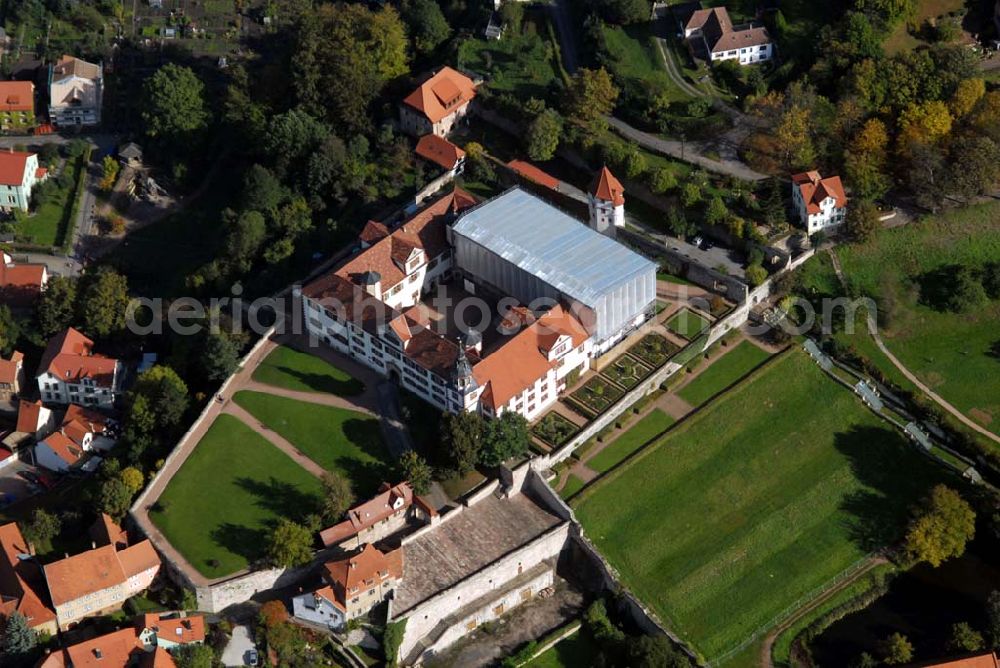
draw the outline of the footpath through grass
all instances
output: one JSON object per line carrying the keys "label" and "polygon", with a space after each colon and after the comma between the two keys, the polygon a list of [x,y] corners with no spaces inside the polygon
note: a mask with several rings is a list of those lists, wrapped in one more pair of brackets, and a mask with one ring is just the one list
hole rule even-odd
{"label": "footpath through grass", "polygon": [[677,393],[680,397],[693,406],[699,406],[738,380],[767,359],[770,354],[748,341],[744,340],[713,362],[688,384]]}
{"label": "footpath through grass", "polygon": [[382,441],[377,419],[356,411],[305,402],[252,391],[239,391],[233,399],[268,427],[289,441],[308,457],[325,469],[339,472],[351,481],[354,492],[360,500],[373,496],[381,482],[386,481],[391,471],[389,454]]}
{"label": "footpath through grass", "polygon": [[[1000,431],[1000,299],[967,313],[953,313],[936,309],[920,301],[921,283],[936,271],[951,265],[981,267],[988,262],[1000,262],[1000,204],[988,203],[925,218],[915,224],[884,231],[868,243],[840,248],[838,252],[848,281],[858,293],[879,298],[881,335],[890,351],[928,386],[972,419],[996,433]],[[855,334],[838,336],[872,359],[887,376],[894,378],[900,375],[887,359],[876,353],[859,316]]]}
{"label": "footpath through grass", "polygon": [[253,374],[253,380],[270,385],[296,391],[313,392],[326,392],[342,396],[355,396],[364,391],[363,383],[349,374],[334,366],[317,356],[285,346],[280,346],[274,350],[262,361]]}
{"label": "footpath through grass", "polygon": [[586,461],[586,466],[598,473],[606,472],[622,461],[653,438],[667,430],[676,421],[660,409],[655,409],[636,423],[630,427],[611,443],[592,458]]}
{"label": "footpath through grass", "polygon": [[667,433],[660,441],[573,499],[576,513],[587,534],[620,573],[624,582],[661,617],[710,662],[738,646],[755,632],[776,623],[776,616],[801,603],[871,551],[899,538],[911,505],[944,475],[844,389],[826,377],[801,351],[791,351],[750,377],[744,383]]}
{"label": "footpath through grass", "polygon": [[218,417],[166,488],[150,517],[172,544],[202,575],[212,578],[225,576],[245,568],[254,560],[262,557],[269,529],[282,517],[302,517],[318,505],[320,481],[237,418],[223,414]]}

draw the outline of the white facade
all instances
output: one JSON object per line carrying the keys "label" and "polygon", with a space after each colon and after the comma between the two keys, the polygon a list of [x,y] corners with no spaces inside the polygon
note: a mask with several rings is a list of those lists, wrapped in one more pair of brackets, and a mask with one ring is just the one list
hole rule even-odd
{"label": "white facade", "polygon": [[101,121],[101,110],[103,98],[103,63],[94,64],[64,55],[61,61],[49,67],[49,96],[50,100],[49,113],[51,122],[59,127],[84,126],[98,125]]}
{"label": "white facade", "polygon": [[609,229],[614,228],[624,227],[625,221],[625,209],[624,204],[615,205],[612,201],[599,199],[592,194],[588,194],[588,202],[590,213],[590,222],[591,228],[605,235]]}
{"label": "white facade", "polygon": [[317,592],[308,592],[293,598],[293,615],[297,618],[335,630],[341,629],[345,622],[345,615],[342,610]]}
{"label": "white facade", "polygon": [[[15,210],[28,211],[33,189],[37,183],[38,164],[37,155],[29,154],[24,162],[24,169],[20,184],[0,184],[0,209],[7,211]],[[0,159],[5,159],[1,155]]]}
{"label": "white facade", "polygon": [[110,408],[114,405],[118,383],[121,376],[121,362],[116,362],[112,386],[98,385],[93,379],[87,378],[69,380],[58,378],[45,370],[37,376],[37,381],[41,399],[46,403],[75,404],[103,408]]}
{"label": "white facade", "polygon": [[745,65],[768,61],[772,59],[774,50],[772,44],[767,44],[757,45],[744,47],[711,53],[711,58],[712,62],[718,62],[737,59],[740,65]]}
{"label": "white facade", "polygon": [[792,181],[792,197],[800,222],[810,235],[843,225],[846,221],[847,205],[837,206],[838,202],[834,196],[828,195],[816,203],[818,211],[809,212],[808,204],[804,198],[801,185]]}

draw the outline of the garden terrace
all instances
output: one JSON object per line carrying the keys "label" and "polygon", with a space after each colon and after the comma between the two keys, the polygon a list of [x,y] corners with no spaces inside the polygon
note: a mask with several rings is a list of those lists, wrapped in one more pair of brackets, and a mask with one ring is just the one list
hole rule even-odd
{"label": "garden terrace", "polygon": [[709,327],[709,323],[707,319],[686,308],[680,310],[665,323],[665,328],[690,341],[698,337],[703,331]]}
{"label": "garden terrace", "polygon": [[629,349],[630,353],[638,359],[655,369],[660,367],[668,361],[670,357],[679,350],[678,346],[659,334],[652,333],[647,335]]}
{"label": "garden terrace", "polygon": [[579,431],[579,427],[568,419],[555,411],[551,411],[542,417],[532,428],[532,433],[542,441],[554,447],[560,447]]}
{"label": "garden terrace", "polygon": [[626,390],[630,390],[636,386],[654,370],[638,359],[628,354],[624,354],[616,359],[601,372],[601,376],[620,386]]}
{"label": "garden terrace", "polygon": [[574,408],[581,410],[586,417],[593,418],[599,415],[609,408],[624,395],[624,391],[616,385],[601,376],[597,375],[591,378],[581,387],[572,393],[568,399]]}

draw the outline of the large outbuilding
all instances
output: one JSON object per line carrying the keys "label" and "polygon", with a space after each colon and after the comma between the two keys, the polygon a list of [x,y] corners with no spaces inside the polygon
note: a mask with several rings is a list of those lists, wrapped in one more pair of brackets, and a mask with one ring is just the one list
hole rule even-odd
{"label": "large outbuilding", "polygon": [[594,352],[599,353],[609,348],[646,320],[655,304],[657,267],[654,263],[605,235],[599,233],[561,210],[520,188],[514,188],[461,214],[451,229],[451,241],[455,251],[455,263],[460,273],[476,279],[469,284],[487,284],[500,293],[513,296],[526,305],[541,298],[569,302],[571,311],[579,318],[594,339]]}

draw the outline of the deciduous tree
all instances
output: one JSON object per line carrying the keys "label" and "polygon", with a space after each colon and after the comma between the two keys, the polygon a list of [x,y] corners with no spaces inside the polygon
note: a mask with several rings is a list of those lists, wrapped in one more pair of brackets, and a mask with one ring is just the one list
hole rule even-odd
{"label": "deciduous tree", "polygon": [[896,632],[884,639],[880,645],[880,654],[884,662],[889,665],[896,665],[908,663],[913,660],[913,646],[905,635]]}
{"label": "deciduous tree", "polygon": [[76,310],[77,288],[76,280],[70,277],[60,276],[52,276],[48,281],[45,289],[39,297],[36,310],[36,319],[38,330],[43,336],[48,337],[67,328],[73,324],[74,316]]}
{"label": "deciduous tree", "polygon": [[483,437],[483,441],[479,460],[481,464],[492,467],[497,466],[511,458],[523,455],[528,449],[530,442],[528,423],[522,415],[512,411],[506,411],[499,417],[486,423]]}
{"label": "deciduous tree", "polygon": [[418,454],[414,450],[409,450],[403,454],[399,461],[400,470],[403,478],[408,481],[416,494],[421,495],[427,494],[430,490],[433,472],[429,464]]}
{"label": "deciduous tree", "polygon": [[547,109],[541,113],[534,119],[529,127],[527,135],[527,149],[529,157],[533,160],[540,161],[550,160],[554,156],[559,144],[563,130],[563,119],[555,110]]}
{"label": "deciduous tree", "polygon": [[130,393],[129,406],[134,405],[136,396],[145,396],[147,406],[151,409],[155,417],[157,427],[162,428],[171,427],[178,424],[186,409],[189,401],[187,385],[170,366],[156,365],[140,374]]}
{"label": "deciduous tree", "polygon": [[325,520],[332,523],[339,522],[356,500],[349,480],[338,472],[328,471],[322,476],[322,488],[323,492],[322,503],[322,515]]}
{"label": "deciduous tree", "polygon": [[846,222],[848,231],[855,240],[864,242],[872,238],[880,228],[879,213],[874,204],[869,201],[860,200],[849,207]]}
{"label": "deciduous tree", "polygon": [[968,622],[961,622],[953,625],[951,631],[951,636],[949,640],[949,647],[952,651],[965,653],[970,652],[976,652],[983,649],[985,642],[982,634],[972,628]]}
{"label": "deciduous tree", "polygon": [[52,541],[59,533],[61,529],[61,522],[59,517],[42,509],[35,509],[32,513],[30,522],[23,529],[23,534],[26,540],[34,544],[37,549],[43,550],[50,546]]}
{"label": "deciduous tree", "polygon": [[125,277],[108,268],[103,268],[95,274],[88,276],[82,284],[80,298],[78,304],[84,330],[87,334],[98,338],[121,332],[125,326],[125,315],[129,302],[127,282]]}
{"label": "deciduous tree", "polygon": [[926,561],[936,567],[949,558],[960,556],[964,553],[967,542],[973,538],[975,531],[975,513],[969,504],[954,490],[944,485],[936,485],[919,508],[908,530],[904,543],[906,555],[915,561]]}
{"label": "deciduous tree", "polygon": [[566,112],[568,117],[581,123],[587,125],[600,118],[611,113],[617,101],[619,94],[619,90],[614,84],[608,71],[602,67],[597,69],[580,68],[575,74],[568,88],[566,98]]}
{"label": "deciduous tree", "polygon": [[420,54],[425,55],[430,53],[449,37],[451,29],[442,12],[438,3],[434,0],[410,0],[404,4],[403,13],[410,30],[415,49]]}
{"label": "deciduous tree", "polygon": [[460,475],[464,475],[472,471],[480,460],[484,429],[484,420],[478,413],[464,412],[446,415],[443,420],[442,438],[445,455],[449,465]]}
{"label": "deciduous tree", "polygon": [[143,88],[143,108],[142,115],[147,135],[175,145],[189,145],[194,135],[206,127],[209,117],[204,98],[204,85],[191,69],[174,63],[167,63],[153,74],[146,82]]}
{"label": "deciduous tree", "polygon": [[267,548],[267,555],[270,562],[276,566],[289,568],[307,564],[312,558],[312,536],[308,528],[286,518],[281,518],[269,537]]}

